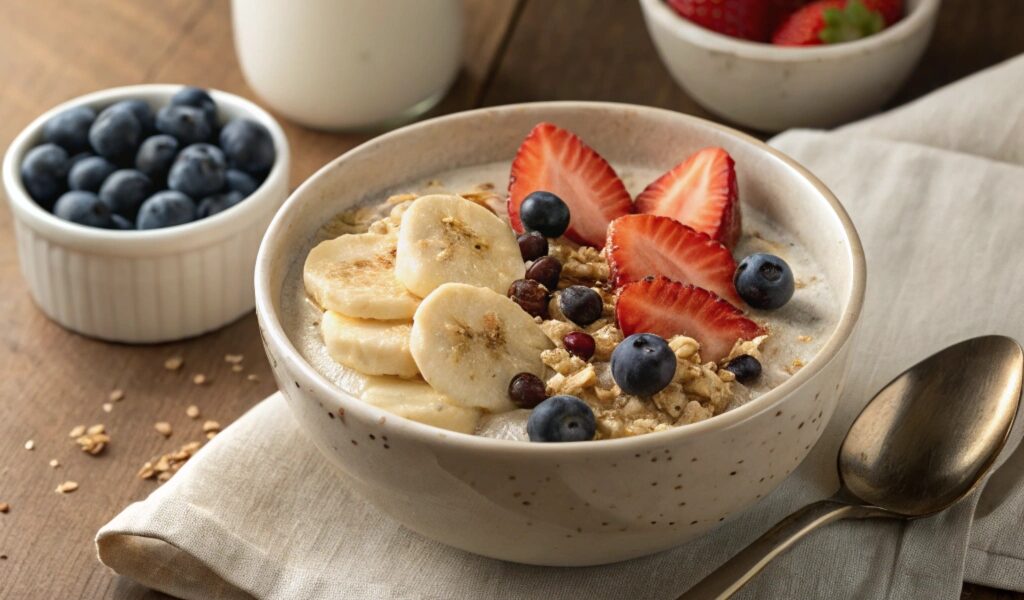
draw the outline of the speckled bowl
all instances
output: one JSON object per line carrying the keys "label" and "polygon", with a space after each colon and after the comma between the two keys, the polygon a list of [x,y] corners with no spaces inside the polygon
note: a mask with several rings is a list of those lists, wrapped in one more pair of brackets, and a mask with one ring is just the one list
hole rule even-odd
{"label": "speckled bowl", "polygon": [[[543,565],[592,565],[639,557],[683,543],[711,530],[773,490],[808,454],[834,410],[848,365],[848,343],[860,313],[865,283],[864,259],[857,234],[839,202],[817,179],[784,155],[754,139],[711,122],[659,109],[618,104],[558,102],[488,108],[426,121],[380,136],[331,162],[297,189],[277,214],[262,243],[256,267],[256,305],[266,350],[276,377],[297,420],[323,453],[369,501],[414,531],[466,551],[506,560]],[[841,319],[822,351],[791,379],[762,397],[712,419],[664,432],[624,439],[564,444],[537,444],[490,439],[450,432],[401,418],[353,398],[324,378],[301,357],[284,330],[280,313],[283,283],[290,268],[301,264],[315,232],[330,217],[357,202],[406,181],[422,181],[449,169],[510,160],[525,135],[538,121],[550,121],[577,132],[616,165],[666,169],[691,152],[707,145],[723,145],[737,161],[742,203],[761,210],[795,236],[816,257],[837,294]]]}
{"label": "speckled bowl", "polygon": [[829,127],[848,122],[878,109],[897,92],[925,51],[935,26],[941,0],[907,0],[905,18],[876,34],[853,42],[821,46],[783,47],[726,36],[702,27],[679,16],[662,0],[639,0],[649,32],[660,57],[676,82],[705,108],[738,124],[766,131],[778,131],[795,127]]}

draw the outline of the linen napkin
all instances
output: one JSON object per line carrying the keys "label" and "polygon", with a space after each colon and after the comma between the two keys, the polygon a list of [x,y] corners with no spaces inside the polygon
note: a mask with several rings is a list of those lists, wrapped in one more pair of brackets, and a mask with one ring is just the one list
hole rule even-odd
{"label": "linen napkin", "polygon": [[[832,132],[791,131],[771,141],[817,174],[842,199],[862,236],[868,259],[868,293],[848,384],[836,414],[813,453],[779,489],[739,517],[693,543],[649,557],[597,568],[545,568],[510,564],[454,550],[408,532],[353,494],[297,427],[279,393],[265,400],[202,449],[176,476],[144,501],[131,505],[99,531],[96,542],[101,560],[112,569],[145,585],[184,598],[622,598],[674,598],[789,512],[835,491],[835,452],[851,421],[871,395],[902,370],[946,345],[978,334],[1000,333],[1024,340],[1024,129],[1024,57],[1018,57],[893,111]],[[819,531],[778,559],[738,595],[742,598],[959,598],[962,580],[1024,592],[1024,448],[1013,451],[1024,434],[1024,419],[1019,419],[999,469],[984,488],[942,515],[912,522],[882,521],[839,522]]]}

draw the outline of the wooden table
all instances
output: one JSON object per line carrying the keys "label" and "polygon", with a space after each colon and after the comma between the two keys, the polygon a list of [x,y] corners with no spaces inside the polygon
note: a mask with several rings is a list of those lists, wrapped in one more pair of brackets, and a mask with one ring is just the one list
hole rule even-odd
{"label": "wooden table", "polygon": [[[97,529],[129,503],[145,498],[158,484],[135,477],[144,460],[203,436],[199,425],[208,418],[227,424],[274,390],[252,314],[213,334],[179,343],[143,347],[105,344],[69,333],[47,320],[32,303],[18,269],[7,205],[0,208],[0,459],[0,502],[10,503],[10,513],[0,515],[0,598],[163,598],[111,573],[96,561],[92,539]],[[60,101],[98,88],[148,82],[183,82],[226,90],[256,99],[243,80],[233,52],[228,0],[169,0],[137,2],[118,0],[0,0],[0,116],[0,146],[5,147],[34,116]],[[655,55],[635,0],[466,0],[468,27],[463,74],[435,114],[479,106],[548,99],[606,100],[654,105],[703,116],[710,116],[675,85]],[[1024,51],[1019,25],[1024,19],[1024,3],[1001,0],[946,0],[935,36],[926,57],[898,98],[900,103]],[[335,156],[365,140],[368,136],[321,133],[285,123],[293,154],[291,181],[293,187]],[[104,423],[113,440],[104,454],[94,457],[81,452],[67,434],[75,425]],[[964,599],[1020,598],[1024,596],[966,585]],[[244,354],[244,373],[233,372],[223,358],[227,354]],[[102,407],[113,389],[123,389],[126,396],[107,413]],[[177,373],[163,368],[165,358],[183,355],[186,365]],[[168,440],[153,430],[155,421],[169,421],[175,432]],[[57,495],[54,487],[68,479],[81,485],[73,494]],[[192,420],[184,412],[191,403],[200,407],[204,419]],[[190,380],[200,372],[212,381],[200,387]],[[247,381],[248,372],[257,375],[259,382]]]}

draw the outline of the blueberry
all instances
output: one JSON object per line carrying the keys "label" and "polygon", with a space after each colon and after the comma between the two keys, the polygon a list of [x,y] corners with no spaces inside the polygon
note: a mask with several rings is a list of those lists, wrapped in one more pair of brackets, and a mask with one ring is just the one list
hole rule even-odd
{"label": "blueberry", "polygon": [[142,142],[135,159],[135,167],[154,182],[164,182],[169,171],[178,153],[179,144],[176,138],[165,134],[151,136]]}
{"label": "blueberry", "polygon": [[591,288],[580,285],[574,285],[562,290],[559,299],[559,308],[566,317],[574,323],[582,327],[588,326],[601,317],[603,310],[603,301],[600,295]]}
{"label": "blueberry", "polygon": [[31,149],[25,156],[20,169],[22,180],[30,196],[39,204],[48,210],[53,206],[53,202],[66,190],[66,183],[69,167],[69,158],[67,152],[62,148],[54,144],[44,144]]}
{"label": "blueberry", "polygon": [[97,195],[91,192],[75,190],[67,192],[60,197],[54,206],[54,214],[59,218],[82,225],[103,228],[111,228],[113,224],[110,211],[106,205],[100,201]]}
{"label": "blueberry", "polygon": [[261,177],[267,173],[273,165],[275,158],[275,150],[273,141],[268,130],[261,124],[249,119],[239,118],[231,121],[221,130],[219,138],[220,146],[223,150],[231,167],[242,170],[254,176]]}
{"label": "blueberry", "polygon": [[171,97],[170,105],[175,106],[187,106],[197,108],[203,111],[205,117],[212,131],[216,129],[218,124],[218,110],[215,102],[206,90],[197,87],[185,86]]}
{"label": "blueberry", "polygon": [[88,158],[96,156],[96,155],[89,151],[84,151],[73,155],[69,159],[69,175],[71,169],[73,169],[75,165],[84,160]]}
{"label": "blueberry", "polygon": [[245,196],[236,191],[230,191],[206,197],[199,203],[197,211],[197,218],[202,219],[214,215],[230,208],[236,205],[245,199]]}
{"label": "blueberry", "polygon": [[777,309],[784,305],[792,298],[795,287],[794,276],[788,264],[779,257],[765,253],[755,253],[743,259],[738,266],[734,276],[734,284],[740,297],[750,306],[760,309]]}
{"label": "blueberry", "polygon": [[549,315],[549,296],[547,290],[540,284],[534,280],[522,279],[514,281],[510,286],[507,295],[524,310],[532,316],[547,319]]}
{"label": "blueberry", "polygon": [[524,261],[533,261],[547,255],[549,251],[548,241],[544,236],[537,232],[527,232],[518,236],[517,241]]}
{"label": "blueberry", "polygon": [[536,281],[542,284],[549,290],[553,290],[557,289],[562,269],[562,265],[560,261],[553,256],[543,256],[532,263],[526,271],[524,276],[528,279]]}
{"label": "blueberry", "polygon": [[145,135],[153,131],[155,124],[154,115],[152,109],[148,103],[139,99],[131,99],[118,102],[110,106],[113,108],[126,109],[134,115],[140,124]]}
{"label": "blueberry", "polygon": [[79,106],[65,110],[47,121],[43,127],[43,138],[45,142],[52,143],[60,146],[70,153],[76,153],[85,151],[89,149],[89,131],[91,126],[96,118],[96,114],[94,110],[86,106]]}
{"label": "blueberry", "polygon": [[673,379],[677,366],[676,357],[666,341],[659,336],[647,333],[632,334],[617,345],[611,355],[611,369],[614,380],[625,393],[638,396],[650,396],[664,389]]}
{"label": "blueberry", "polygon": [[191,106],[171,105],[161,108],[156,114],[156,131],[175,137],[182,146],[210,141],[213,131],[202,110]]}
{"label": "blueberry", "polygon": [[727,363],[724,369],[732,372],[740,383],[747,383],[755,380],[762,374],[762,366],[760,362],[752,356],[744,354],[736,357]]}
{"label": "blueberry", "polygon": [[547,398],[546,387],[543,381],[537,376],[532,373],[524,372],[518,374],[513,377],[509,384],[508,391],[509,398],[517,407],[525,409],[532,409]]}
{"label": "blueberry", "polygon": [[68,183],[71,190],[98,192],[106,179],[117,170],[116,166],[106,159],[98,156],[91,156],[82,159],[72,165],[68,177]]}
{"label": "blueberry", "polygon": [[565,348],[571,355],[576,356],[587,362],[594,354],[596,349],[596,343],[594,337],[584,332],[574,331],[567,334],[563,337],[563,344]]}
{"label": "blueberry", "polygon": [[168,187],[197,199],[202,198],[218,192],[224,187],[226,176],[226,166],[224,154],[217,147],[207,144],[193,144],[180,152],[171,167],[168,177]]}
{"label": "blueberry", "polygon": [[99,190],[99,198],[112,212],[129,219],[135,219],[141,205],[153,192],[153,185],[149,178],[139,171],[132,169],[122,169],[115,172],[108,177]]}
{"label": "blueberry", "polygon": [[544,400],[532,410],[527,422],[527,432],[531,442],[570,442],[592,440],[596,432],[596,421],[592,409],[579,398],[569,395],[558,395]]}
{"label": "blueberry", "polygon": [[134,223],[130,220],[120,215],[115,214],[111,214],[112,228],[120,230],[131,230],[135,229]]}
{"label": "blueberry", "polygon": [[520,207],[520,219],[525,228],[530,231],[536,231],[549,238],[555,238],[561,236],[569,226],[570,216],[569,209],[563,200],[553,193],[542,191],[535,191],[527,196],[523,201]]}
{"label": "blueberry", "polygon": [[162,228],[185,224],[194,221],[196,217],[196,208],[194,202],[187,196],[179,192],[171,190],[166,190],[157,193],[146,200],[140,209],[136,223],[138,229],[142,230]]}
{"label": "blueberry", "polygon": [[96,153],[115,162],[121,161],[128,157],[134,156],[135,152],[142,140],[142,126],[131,110],[123,105],[109,107],[103,110],[95,120],[89,131],[89,142]]}
{"label": "blueberry", "polygon": [[244,196],[248,196],[255,192],[259,185],[253,177],[243,171],[235,169],[228,169],[226,172],[226,185],[228,190],[239,192]]}

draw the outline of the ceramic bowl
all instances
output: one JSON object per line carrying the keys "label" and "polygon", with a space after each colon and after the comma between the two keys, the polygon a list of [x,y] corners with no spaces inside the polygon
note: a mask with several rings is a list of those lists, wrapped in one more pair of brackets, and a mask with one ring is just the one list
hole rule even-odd
{"label": "ceramic bowl", "polygon": [[266,125],[273,138],[277,155],[275,165],[257,191],[233,208],[203,220],[175,227],[144,231],[114,231],[77,225],[58,218],[35,203],[24,188],[19,171],[25,153],[41,142],[42,127],[51,117],[71,107],[85,105],[98,110],[123,99],[143,99],[155,109],[164,106],[181,86],[160,84],[120,87],[100,91],[70,100],[42,114],[13,140],[3,161],[3,184],[12,214],[21,270],[34,300],[46,315],[69,330],[105,340],[134,343],[164,342],[193,336],[222,327],[254,308],[252,275],[260,240],[274,214],[288,194],[289,147],[282,128],[268,113],[242,97],[214,90],[210,92],[219,107],[221,120],[245,116]]}
{"label": "ceramic bowl", "polygon": [[[751,137],[704,120],[654,108],[602,103],[554,102],[487,108],[426,121],[376,138],[328,164],[296,190],[275,217],[261,246],[256,273],[257,310],[265,347],[279,385],[304,431],[365,498],[412,530],[449,545],[489,557],[541,565],[590,565],[623,560],[670,548],[709,531],[771,492],[808,455],[836,406],[848,363],[848,342],[856,324],[864,292],[864,260],[857,234],[841,205],[817,179],[784,155]],[[401,418],[355,399],[320,375],[299,353],[281,323],[284,282],[291,269],[300,269],[317,230],[332,216],[364,199],[377,198],[399,184],[421,182],[451,169],[497,162],[510,163],[522,139],[539,121],[550,121],[577,133],[618,167],[667,169],[694,150],[709,145],[723,145],[737,161],[741,202],[779,223],[815,256],[836,293],[840,320],[819,355],[779,387],[753,401],[704,422],[632,438],[561,444],[541,444],[484,438],[447,431]]]}
{"label": "ceramic bowl", "polygon": [[747,41],[716,33],[680,17],[662,0],[640,0],[648,30],[663,62],[677,83],[705,108],[735,123],[765,131],[778,131],[795,127],[831,127],[859,118],[878,109],[895,94],[920,59],[931,37],[941,0],[906,0],[907,14],[891,27],[866,38],[842,44],[808,47],[783,47]]}

